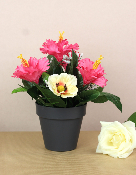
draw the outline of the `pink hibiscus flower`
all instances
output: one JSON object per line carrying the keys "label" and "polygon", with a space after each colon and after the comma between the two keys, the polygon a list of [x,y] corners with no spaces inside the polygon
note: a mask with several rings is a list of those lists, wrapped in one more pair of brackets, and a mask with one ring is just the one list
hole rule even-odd
{"label": "pink hibiscus flower", "polygon": [[40,51],[44,54],[46,54],[53,55],[57,60],[57,61],[61,62],[63,58],[63,55],[65,55],[69,53],[71,50],[72,52],[72,48],[74,50],[78,50],[79,48],[79,46],[76,42],[74,45],[70,44],[69,45],[67,39],[63,40],[59,40],[57,44],[56,41],[50,40],[51,39],[47,40],[46,39],[46,43],[45,41],[42,46],[44,47],[39,49],[41,50]]}
{"label": "pink hibiscus flower", "polygon": [[77,68],[80,72],[83,78],[83,82],[85,86],[86,85],[92,83],[93,83],[102,87],[106,86],[106,82],[108,81],[103,75],[105,74],[103,68],[99,63],[99,67],[98,65],[97,69],[93,69],[93,64],[95,63],[88,58],[84,58],[86,59],[79,60]]}
{"label": "pink hibiscus flower", "polygon": [[49,63],[47,59],[45,57],[41,59],[37,59],[32,57],[31,56],[28,62],[28,66],[26,68],[22,63],[19,67],[18,65],[15,72],[14,72],[12,77],[15,77],[26,80],[30,82],[35,82],[37,85],[39,82],[39,78],[41,77],[42,73],[49,69]]}

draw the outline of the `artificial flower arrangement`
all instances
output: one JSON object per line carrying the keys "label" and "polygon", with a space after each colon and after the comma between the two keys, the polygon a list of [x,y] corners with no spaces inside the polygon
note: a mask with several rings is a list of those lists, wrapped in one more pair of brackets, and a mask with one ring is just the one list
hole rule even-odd
{"label": "artificial flower arrangement", "polygon": [[32,98],[36,100],[36,103],[45,106],[64,108],[74,107],[83,105],[89,101],[96,103],[103,103],[109,100],[110,101],[115,104],[118,109],[122,112],[122,105],[120,101],[120,98],[114,95],[109,93],[103,92],[104,86],[106,86],[107,79],[105,79],[104,74],[104,70],[100,63],[103,58],[100,54],[100,58],[94,62],[88,58],[82,59],[82,54],[80,54],[76,51],[79,49],[79,45],[76,43],[73,45],[68,43],[67,39],[63,39],[63,33],[60,33],[59,40],[58,42],[49,39],[44,42],[42,46],[44,46],[39,50],[44,54],[48,54],[48,56],[40,59],[35,59],[37,58],[30,57],[29,61],[25,60],[21,55],[17,57],[21,59],[21,65],[17,66],[16,70],[13,74],[13,77],[16,77],[22,79],[23,87],[21,84],[19,88],[13,90],[12,93],[22,92],[26,91]]}
{"label": "artificial flower arrangement", "polygon": [[[120,101],[120,98],[110,93],[103,92],[104,86],[106,86],[107,79],[104,76],[104,70],[100,63],[103,58],[100,54],[100,58],[94,62],[87,58],[82,59],[83,54],[80,54],[76,51],[79,49],[79,45],[76,42],[74,45],[68,43],[67,39],[63,39],[63,33],[60,33],[59,40],[58,42],[49,39],[44,42],[40,51],[44,54],[49,54],[45,57],[38,59],[31,57],[28,61],[23,58],[22,54],[17,57],[21,59],[21,65],[17,67],[12,77],[21,78],[23,85],[19,85],[20,87],[12,91],[12,93],[23,92],[27,92],[34,100],[35,98],[37,104],[48,107],[63,108],[68,108],[81,106],[85,104],[90,101],[96,103],[102,103],[110,101],[122,112],[122,105]],[[136,112],[127,120],[131,120],[123,124],[117,122],[101,122],[102,127],[101,132],[98,138],[98,146],[96,150],[97,153],[109,154],[110,156],[115,157],[124,158],[131,154],[133,150],[136,146],[136,137],[135,124]]]}

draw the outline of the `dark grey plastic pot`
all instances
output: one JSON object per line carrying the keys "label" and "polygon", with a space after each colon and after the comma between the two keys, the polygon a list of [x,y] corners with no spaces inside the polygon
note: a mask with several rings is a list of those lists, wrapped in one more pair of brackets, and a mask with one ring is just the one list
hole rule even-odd
{"label": "dark grey plastic pot", "polygon": [[82,122],[83,117],[86,113],[86,105],[81,106],[77,107],[67,108],[57,108],[41,106],[36,103],[36,112],[39,117],[42,131],[45,146],[48,150],[57,151],[67,151],[74,150],[77,146],[78,139]]}

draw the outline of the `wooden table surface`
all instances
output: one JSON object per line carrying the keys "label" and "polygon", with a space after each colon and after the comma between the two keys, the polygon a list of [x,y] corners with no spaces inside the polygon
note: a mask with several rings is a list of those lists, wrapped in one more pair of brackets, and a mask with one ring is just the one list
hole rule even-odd
{"label": "wooden table surface", "polygon": [[78,144],[76,149],[72,151],[62,152],[56,152],[45,149],[43,140],[41,132],[0,132],[0,175],[136,175],[136,148],[133,152],[129,157],[125,159],[113,158],[107,155],[99,154],[95,153],[98,142],[98,138],[99,132],[97,131],[81,131],[80,134]]}

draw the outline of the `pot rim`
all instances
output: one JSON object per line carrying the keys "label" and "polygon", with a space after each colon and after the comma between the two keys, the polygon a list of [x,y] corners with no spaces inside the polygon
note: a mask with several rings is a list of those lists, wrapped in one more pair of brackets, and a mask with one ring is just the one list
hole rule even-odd
{"label": "pot rim", "polygon": [[[48,106],[44,106],[42,107],[53,108],[59,109],[57,108],[61,109],[65,109],[76,108],[87,105],[87,103],[86,103],[83,105],[72,107],[66,108],[68,107],[62,108],[64,107],[54,107]],[[36,101],[35,103],[36,105],[41,106],[43,105],[39,105]]]}
{"label": "pot rim", "polygon": [[86,112],[86,109],[87,103],[84,105],[76,107],[66,108],[62,108],[50,107],[42,106],[38,104],[35,101],[36,107],[36,114],[40,117],[45,119],[49,119],[64,120],[75,119],[80,118],[84,116],[85,116]]}

